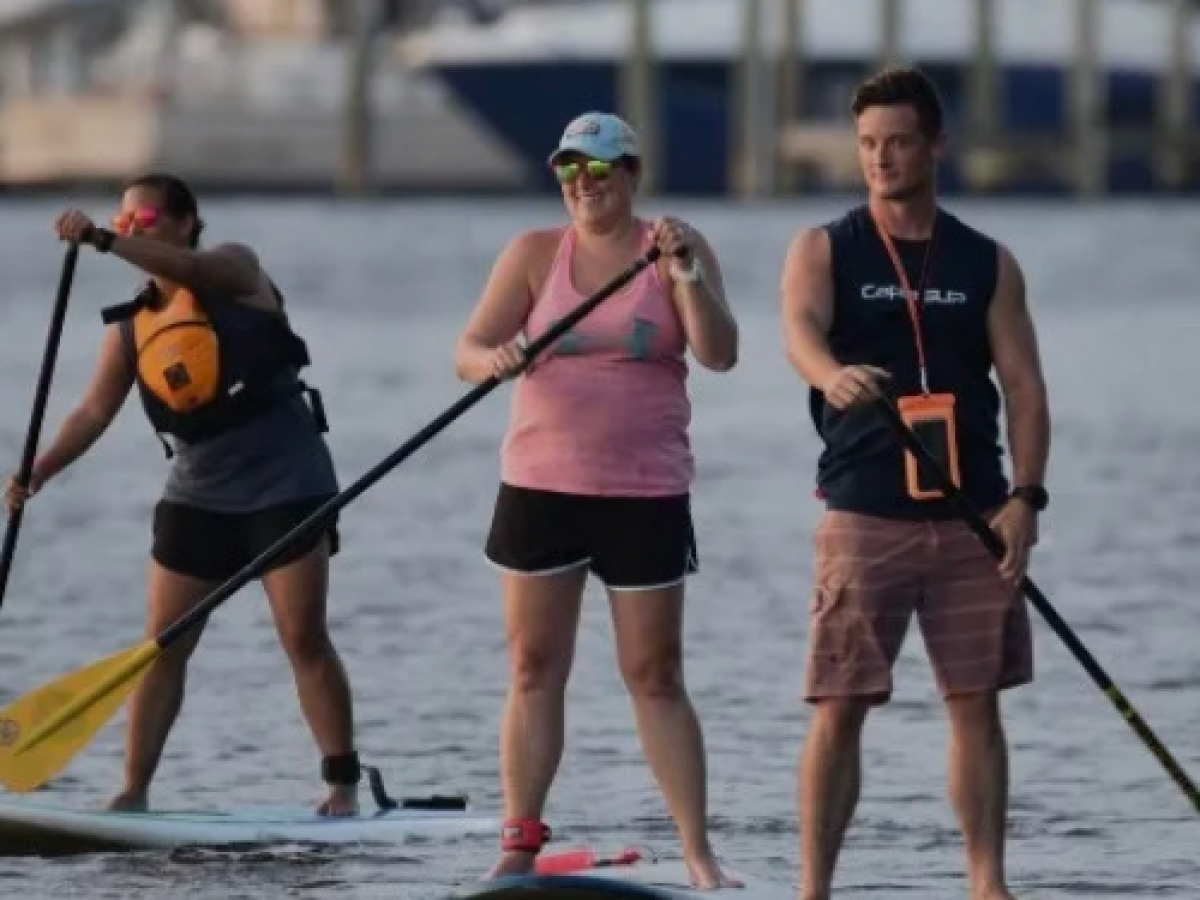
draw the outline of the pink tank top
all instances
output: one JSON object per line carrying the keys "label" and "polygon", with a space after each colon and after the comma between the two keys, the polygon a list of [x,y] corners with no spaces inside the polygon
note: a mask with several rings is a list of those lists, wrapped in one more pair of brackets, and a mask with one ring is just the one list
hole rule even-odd
{"label": "pink tank top", "polygon": [[[612,295],[541,355],[515,385],[509,427],[501,448],[501,475],[509,485],[575,494],[615,496],[670,496],[688,492],[695,471],[688,433],[691,412],[687,389],[686,339],[666,285],[655,267],[648,267],[619,293]],[[532,341],[588,298],[576,291],[571,278],[571,262],[576,242],[575,230],[568,228],[560,241],[550,272],[525,325],[525,339]],[[650,249],[649,226],[643,224],[643,246]]]}

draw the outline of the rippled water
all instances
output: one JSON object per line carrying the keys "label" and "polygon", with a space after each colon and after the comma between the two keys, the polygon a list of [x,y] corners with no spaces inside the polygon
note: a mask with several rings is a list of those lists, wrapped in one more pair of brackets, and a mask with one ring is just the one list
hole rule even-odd
{"label": "rippled water", "polygon": [[[1192,775],[1200,778],[1200,656],[1197,652],[1200,492],[1196,279],[1197,211],[1194,206],[970,204],[955,207],[1010,244],[1024,264],[1040,332],[1055,421],[1051,484],[1054,500],[1030,574]],[[820,512],[809,491],[817,447],[806,417],[804,390],[782,359],[776,298],[781,257],[793,229],[836,213],[832,203],[763,206],[689,205],[673,208],[707,231],[719,251],[744,336],[741,362],[731,375],[694,374],[697,515],[704,574],[691,583],[687,674],[708,735],[715,843],[730,864],[790,886],[796,882],[795,760],[808,713],[797,698],[803,666],[812,528]],[[478,552],[489,518],[508,392],[494,393],[345,511],[343,552],[333,572],[332,626],[353,678],[363,751],[387,771],[393,791],[464,790],[484,808],[497,804],[497,730],[506,666],[496,582]],[[498,248],[515,229],[557,218],[554,204],[417,202],[359,206],[243,201],[208,204],[209,235],[254,243],[289,296],[295,321],[311,342],[343,485],[348,484],[464,393],[452,372],[451,346]],[[1037,619],[1037,683],[1006,698],[1014,786],[1009,872],[1020,897],[1195,897],[1197,814],[1055,636]],[[162,452],[132,403],[97,447],[30,507],[0,619],[0,700],[11,697],[140,638],[150,510],[164,478]],[[194,660],[187,703],[168,747],[153,800],[164,807],[306,802],[317,795],[316,759],[258,586],[240,592],[217,613]],[[66,861],[0,860],[4,894],[34,900],[84,892],[89,897],[166,896],[436,897],[488,866],[495,843],[490,839],[349,853],[81,857]],[[896,699],[868,723],[864,796],[839,871],[847,896],[965,898],[960,841],[944,792],[945,724],[919,640],[910,639],[900,661]],[[600,592],[591,587],[570,694],[569,745],[547,815],[568,842],[649,843],[670,855],[674,837],[637,746]],[[0,207],[6,325],[0,361],[0,456],[17,464],[62,252],[49,232],[57,207],[32,201]],[[94,360],[101,306],[124,297],[135,277],[121,262],[87,253],[81,258],[45,436],[82,389]],[[57,801],[98,804],[120,782],[121,715],[51,787]]]}

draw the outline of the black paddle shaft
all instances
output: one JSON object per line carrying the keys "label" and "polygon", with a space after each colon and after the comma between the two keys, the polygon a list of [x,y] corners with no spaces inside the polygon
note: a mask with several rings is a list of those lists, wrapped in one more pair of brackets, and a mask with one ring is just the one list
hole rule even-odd
{"label": "black paddle shaft", "polygon": [[[64,256],[55,304],[48,332],[27,433],[16,481],[19,486],[27,488],[30,482],[54,371],[79,252],[79,245],[72,242]],[[0,557],[0,605],[2,605],[13,560],[24,507],[23,503],[10,513]]]}
{"label": "black paddle shaft", "polygon": [[[1028,576],[1023,576],[1021,584],[1022,590],[1058,637],[1062,640],[1088,674],[1159,761],[1196,809],[1200,813],[1200,791],[1181,765],[1171,754],[1070,627],[1060,616],[1043,593]],[[914,433],[907,426],[891,401],[884,396],[878,402],[905,445],[936,480],[949,499],[957,506],[966,522],[993,556],[1001,560],[1006,551],[1003,543]]]}
{"label": "black paddle shaft", "polygon": [[[265,551],[247,564],[188,613],[163,631],[155,640],[164,649],[202,620],[243,586],[255,578],[276,558],[326,522],[498,386],[502,379],[492,376],[478,385],[347,488],[322,505]],[[661,250],[654,246],[636,262],[555,324],[524,349],[525,361],[520,371],[524,372],[535,357],[659,258]]]}

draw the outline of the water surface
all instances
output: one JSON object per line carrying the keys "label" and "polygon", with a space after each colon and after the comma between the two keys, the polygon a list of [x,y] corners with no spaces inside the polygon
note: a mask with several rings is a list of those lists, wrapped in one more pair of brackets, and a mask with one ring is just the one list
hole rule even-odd
{"label": "water surface", "polygon": [[[1009,243],[1025,266],[1055,415],[1050,507],[1031,575],[1193,776],[1200,777],[1200,656],[1196,653],[1200,480],[1196,283],[1197,209],[1191,206],[953,203],[953,208]],[[781,257],[794,229],[837,214],[837,203],[729,204],[671,205],[707,233],[719,251],[744,338],[740,365],[726,376],[693,370],[696,502],[703,572],[690,586],[687,671],[709,745],[714,842],[731,865],[790,886],[798,877],[794,765],[809,713],[797,699],[803,674],[812,531],[820,510],[810,496],[817,446],[807,419],[805,391],[781,355],[777,290]],[[354,682],[363,754],[386,771],[394,793],[463,790],[486,809],[498,804],[497,733],[506,667],[496,579],[481,557],[510,392],[495,392],[345,511],[343,552],[333,573],[332,626]],[[342,483],[348,484],[462,395],[451,364],[452,345],[499,249],[515,230],[559,218],[553,203],[430,201],[367,205],[242,200],[206,204],[210,239],[237,238],[255,245],[288,296],[296,325],[310,340]],[[1019,897],[1195,897],[1197,814],[1051,631],[1036,617],[1037,683],[1005,698],[1014,787],[1009,869]],[[150,513],[166,471],[161,449],[132,402],[98,446],[31,505],[0,619],[0,696],[4,701],[141,637]],[[153,798],[159,806],[198,807],[307,802],[318,797],[317,760],[258,586],[241,591],[217,613],[194,660],[186,708],[172,736]],[[60,860],[0,859],[5,894],[32,900],[78,894],[89,896],[432,898],[486,869],[495,847],[491,839],[332,853],[127,855]],[[846,897],[965,898],[960,838],[944,792],[946,724],[915,630],[901,655],[895,700],[868,723],[864,793],[838,875]],[[546,814],[566,842],[648,843],[669,856],[677,847],[640,751],[615,663],[608,612],[595,586],[589,592],[569,701],[569,746]],[[6,319],[0,365],[0,455],[16,468],[63,249],[51,239],[56,205],[25,201],[0,208],[0,238],[8,249],[0,304]],[[47,421],[47,439],[84,386],[95,360],[101,306],[125,299],[137,279],[118,259],[82,254]],[[121,714],[49,789],[47,797],[80,807],[100,803],[120,784]]]}

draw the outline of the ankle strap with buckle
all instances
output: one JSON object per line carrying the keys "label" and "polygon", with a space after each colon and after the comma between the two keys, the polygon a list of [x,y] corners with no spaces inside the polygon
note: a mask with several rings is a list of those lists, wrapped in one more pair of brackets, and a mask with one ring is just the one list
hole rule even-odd
{"label": "ankle strap with buckle", "polygon": [[360,782],[362,769],[357,752],[352,751],[346,754],[324,757],[321,764],[321,774],[324,781],[328,784],[338,786],[349,786],[356,785]]}
{"label": "ankle strap with buckle", "polygon": [[502,850],[506,852],[524,852],[534,854],[539,853],[545,844],[551,839],[552,833],[548,826],[538,820],[524,819],[509,819],[504,821],[501,831],[501,838]]}

